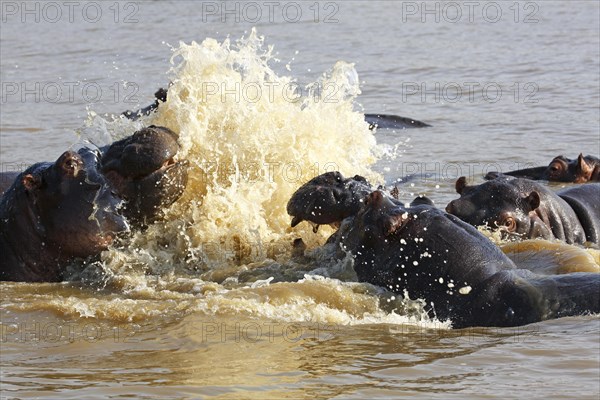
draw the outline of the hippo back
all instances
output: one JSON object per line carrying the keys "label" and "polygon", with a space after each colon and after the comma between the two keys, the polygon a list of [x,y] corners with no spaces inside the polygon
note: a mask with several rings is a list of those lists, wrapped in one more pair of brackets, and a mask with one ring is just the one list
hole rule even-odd
{"label": "hippo back", "polygon": [[595,183],[577,186],[561,190],[557,193],[562,199],[568,203],[576,214],[584,230],[587,240],[598,245],[600,242],[600,184]]}

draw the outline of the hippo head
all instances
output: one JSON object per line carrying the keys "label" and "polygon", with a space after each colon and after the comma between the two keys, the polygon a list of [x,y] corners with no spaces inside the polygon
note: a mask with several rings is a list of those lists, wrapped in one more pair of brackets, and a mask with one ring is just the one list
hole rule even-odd
{"label": "hippo head", "polygon": [[374,191],[366,197],[364,206],[353,219],[351,223],[342,225],[341,240],[342,248],[353,253],[355,260],[354,267],[359,280],[388,288],[401,294],[406,289],[411,296],[426,299],[439,305],[445,304],[452,298],[460,298],[485,279],[497,272],[498,269],[511,268],[512,264],[498,248],[474,228],[455,217],[429,205],[424,204],[408,207],[401,206],[380,191]]}
{"label": "hippo head", "polygon": [[151,125],[134,133],[132,136],[114,143],[106,150],[102,159],[102,171],[114,189],[127,202],[122,213],[133,222],[142,224],[154,221],[160,214],[162,209],[171,205],[182,195],[187,183],[188,160],[174,161],[179,147],[177,142],[178,136],[168,128]]}
{"label": "hippo head", "polygon": [[36,164],[21,174],[13,186],[15,192],[23,196],[16,199],[22,218],[29,221],[21,224],[25,229],[33,229],[29,234],[39,238],[46,249],[57,255],[56,259],[85,258],[106,249],[113,241],[116,235],[129,229],[126,220],[117,212],[122,202],[114,194],[104,178],[97,170],[98,152],[83,148],[79,153],[68,151],[62,154],[54,164],[44,163]]}
{"label": "hippo head", "polygon": [[293,217],[292,227],[305,220],[318,225],[323,224],[338,224],[344,219],[355,214],[360,209],[364,197],[372,191],[370,184],[362,176],[356,175],[354,177],[345,179],[341,173],[337,172],[327,172],[312,179],[299,188],[292,196],[287,205],[287,213]]}
{"label": "hippo head", "polygon": [[551,238],[553,234],[537,213],[541,203],[540,193],[530,186],[522,183],[529,181],[503,176],[497,178],[475,186],[467,186],[465,177],[461,177],[456,181],[455,188],[461,198],[451,201],[446,208],[447,212],[474,226],[481,226],[486,225],[494,229],[499,229],[504,237],[510,237],[519,236]]}
{"label": "hippo head", "polygon": [[575,161],[562,156],[555,157],[545,170],[543,178],[550,181],[565,182],[583,183],[587,182],[591,179],[594,168],[593,163],[589,163],[581,153]]}

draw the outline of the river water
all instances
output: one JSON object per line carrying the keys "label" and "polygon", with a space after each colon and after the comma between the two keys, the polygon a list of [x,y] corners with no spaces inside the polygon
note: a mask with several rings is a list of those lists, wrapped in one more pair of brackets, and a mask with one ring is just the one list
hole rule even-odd
{"label": "river water", "polygon": [[[1,283],[1,394],[3,398],[323,398],[474,397],[497,398],[531,397],[598,398],[600,391],[600,322],[597,316],[566,318],[510,329],[451,329],[451,322],[427,319],[419,303],[404,301],[379,288],[356,282],[350,259],[333,260],[327,250],[318,247],[332,230],[323,226],[316,234],[304,223],[291,230],[284,204],[296,188],[312,176],[335,168],[347,175],[359,173],[380,184],[397,185],[404,200],[426,193],[440,208],[455,197],[454,180],[463,175],[478,183],[485,172],[545,164],[556,155],[600,154],[600,5],[596,1],[544,2],[146,2],[3,2],[0,41],[1,68],[0,159],[3,171],[19,170],[36,161],[53,160],[70,147],[105,144],[151,123],[166,125],[180,133],[181,155],[191,161],[191,180],[181,200],[165,212],[165,220],[101,255],[100,260],[84,268],[74,266],[68,273],[70,282],[57,284]],[[517,250],[518,262],[598,269],[598,251],[538,243]],[[433,125],[425,129],[369,132],[360,112],[385,112],[419,119]],[[168,100],[157,114],[135,122],[113,119],[110,114],[150,104],[155,90],[171,81]],[[291,256],[291,241],[301,236],[309,247],[304,257]]]}

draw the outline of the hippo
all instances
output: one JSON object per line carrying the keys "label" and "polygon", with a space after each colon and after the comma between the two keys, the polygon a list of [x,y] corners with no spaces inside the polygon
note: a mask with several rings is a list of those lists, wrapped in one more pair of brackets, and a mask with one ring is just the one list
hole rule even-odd
{"label": "hippo", "polygon": [[335,226],[348,216],[353,215],[358,211],[365,196],[372,192],[371,184],[363,177],[359,175],[346,179],[339,171],[325,173],[315,177],[300,187],[293,195],[287,203],[287,213],[293,217],[292,227],[306,220],[315,224],[315,232],[318,225],[330,224]]}
{"label": "hippo", "polygon": [[[104,175],[112,189],[120,197],[126,201],[121,211],[134,228],[143,228],[160,218],[162,210],[175,202],[182,194],[186,186],[188,177],[187,173],[189,162],[185,160],[175,161],[175,157],[179,149],[177,134],[168,128],[151,125],[140,130],[128,137],[113,143],[100,149],[102,154],[99,166],[100,172]],[[17,177],[19,173],[7,172],[0,175],[0,195],[8,188]]]}
{"label": "hippo", "polygon": [[590,182],[600,182],[600,159],[590,155],[584,157],[581,153],[576,159],[570,159],[561,155],[554,158],[548,166],[544,167],[535,167],[507,172],[503,174],[498,172],[489,172],[484,179],[494,179],[501,175],[506,175],[534,180],[544,180],[558,182],[583,183]]}
{"label": "hippo", "polygon": [[518,269],[502,251],[473,227],[454,216],[427,204],[422,204],[406,208],[394,201],[379,190],[368,195],[358,213],[344,221],[336,235],[341,247],[352,255],[358,280],[387,288],[392,292],[422,299],[426,302],[429,315],[442,321],[450,320],[454,329],[474,326],[517,326],[554,318],[600,312],[600,274],[588,273],[574,273],[562,275],[538,275],[528,270]]}
{"label": "hippo", "polygon": [[430,127],[430,125],[421,121],[415,120],[411,118],[403,117],[395,115],[385,114],[365,114],[365,120],[369,125],[369,130],[378,129],[400,129],[421,128]]}
{"label": "hippo", "polygon": [[116,196],[103,175],[98,170],[100,154],[96,151],[84,148],[78,152],[66,151],[53,163],[37,163],[28,168],[18,176],[0,200],[0,249],[1,253],[0,280],[39,282],[61,282],[64,269],[69,263],[96,255],[110,246],[118,235],[129,232],[128,221],[118,212],[123,201]]}
{"label": "hippo", "polygon": [[[360,193],[365,193],[369,187],[356,188],[342,183],[360,181],[354,178],[344,179],[340,173],[329,173],[320,179],[315,178],[304,185],[293,195],[288,206],[294,225],[298,224],[297,217],[315,223],[320,221],[335,222],[340,228],[326,241],[341,249],[340,258],[349,252],[354,259],[354,268],[359,281],[381,286],[400,294],[426,300],[429,316],[451,321],[454,328],[474,326],[516,326],[558,317],[598,312],[600,308],[600,274],[586,273],[573,273],[562,275],[539,275],[529,270],[520,269],[496,246],[476,229],[458,218],[434,207],[430,199],[420,196],[406,208],[401,202],[379,190],[372,191],[360,200]],[[343,199],[354,198],[351,202],[336,202],[336,196]],[[311,187],[316,194],[310,195]]]}
{"label": "hippo", "polygon": [[156,111],[160,103],[166,102],[167,98],[167,89],[160,88],[154,93],[155,99],[154,103],[153,103],[148,106],[136,111],[127,110],[121,114],[128,119],[133,120],[137,120],[143,116],[147,116],[151,114]]}
{"label": "hippo", "polygon": [[[378,113],[376,114],[365,114],[365,120],[369,125],[369,130],[378,129],[405,129],[430,127],[431,125],[414,119],[395,115]],[[155,92],[155,101],[151,104],[139,110],[135,111],[128,110],[120,114],[124,117],[131,120],[137,120],[143,116],[147,116],[155,112],[158,108],[160,104],[166,102],[167,100],[168,89],[160,88]],[[168,85],[171,87],[172,83]]]}
{"label": "hippo", "polygon": [[[339,171],[325,173],[313,178],[297,189],[288,202],[287,209],[288,214],[293,217],[291,226],[294,227],[302,221],[307,221],[313,224],[315,233],[319,225],[329,224],[337,228],[344,219],[357,213],[362,206],[365,197],[373,191],[372,185],[363,177],[359,175],[346,179]],[[418,196],[410,205],[424,204],[433,206],[433,201],[425,196]],[[402,204],[398,199],[398,189],[394,188],[390,193],[392,201]]]}
{"label": "hippo", "polygon": [[461,196],[447,205],[446,211],[475,226],[487,225],[493,228],[499,228],[505,238],[530,238],[556,239],[572,244],[594,243],[598,247],[600,232],[600,184],[593,183],[571,187],[555,192],[531,180],[501,176],[477,186],[467,186],[465,177],[460,177],[455,184],[456,190]]}
{"label": "hippo", "polygon": [[19,174],[19,172],[11,171],[9,172],[4,172],[0,173],[0,196],[11,186]]}
{"label": "hippo", "polygon": [[177,134],[168,128],[151,125],[138,131],[126,138],[118,141],[103,149],[103,153],[101,161],[101,170],[115,192],[126,201],[122,212],[135,227],[143,227],[159,218],[162,210],[176,201],[182,194],[186,186],[188,177],[187,172],[189,163],[187,160],[175,161],[174,159],[179,149]]}

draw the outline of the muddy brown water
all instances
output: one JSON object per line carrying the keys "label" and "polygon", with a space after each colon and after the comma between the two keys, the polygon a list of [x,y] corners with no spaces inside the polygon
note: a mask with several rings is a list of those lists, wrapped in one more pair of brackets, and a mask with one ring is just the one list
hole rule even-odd
{"label": "muddy brown water", "polygon": [[[257,398],[517,398],[598,398],[600,391],[600,322],[597,316],[564,318],[511,329],[483,328],[452,330],[449,322],[425,319],[420,307],[369,285],[356,283],[349,260],[332,261],[326,251],[312,250],[308,259],[290,259],[290,240],[300,236],[315,250],[331,231],[324,227],[315,235],[309,225],[290,229],[284,203],[296,187],[315,174],[335,167],[347,174],[360,173],[388,186],[397,181],[403,199],[426,193],[441,207],[455,197],[454,180],[464,174],[477,183],[485,172],[547,163],[554,155],[600,154],[600,10],[598,2],[366,2],[229,3],[185,2],[77,3],[71,16],[67,4],[30,3],[28,15],[21,2],[3,2],[0,41],[2,96],[0,119],[0,160],[3,171],[19,170],[36,161],[56,159],[66,148],[92,143],[100,145],[130,133],[145,123],[160,123],[182,132],[183,153],[192,161],[193,178],[181,201],[167,213],[166,220],[107,253],[94,265],[69,270],[72,282],[56,284],[1,283],[1,394],[3,398]],[[517,248],[512,257],[527,265],[555,265],[567,271],[580,264],[589,269],[598,268],[598,253],[544,243]],[[356,110],[406,115],[432,124],[428,129],[368,132]],[[113,121],[103,115],[150,104],[155,89],[173,80],[173,98],[159,114],[139,122]],[[283,87],[303,88],[299,102]],[[304,87],[315,81],[322,85],[319,93]]]}

